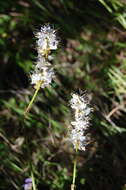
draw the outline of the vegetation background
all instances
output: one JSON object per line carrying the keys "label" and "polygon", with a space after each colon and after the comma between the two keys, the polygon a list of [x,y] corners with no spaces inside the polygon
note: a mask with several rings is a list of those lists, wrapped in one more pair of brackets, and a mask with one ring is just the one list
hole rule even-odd
{"label": "vegetation background", "polygon": [[[77,185],[77,190],[126,190],[126,1],[124,0],[12,0],[0,1],[0,52],[1,56],[0,63],[0,190],[16,190],[23,189],[24,180],[32,175],[35,180],[37,189],[56,190],[69,190],[71,185],[74,154],[73,147],[69,141],[68,130],[72,116],[69,101],[71,92],[78,92],[78,89],[87,90],[94,110],[91,123],[92,141],[86,152],[79,152],[78,158]],[[58,50],[54,55],[54,60],[53,62],[56,73],[56,78],[51,87],[40,91],[34,104],[28,119],[24,119],[23,113],[29,102],[33,94],[34,90],[30,84],[29,75],[31,71],[37,55],[35,47],[35,40],[33,32],[39,29],[44,23],[51,23],[58,32],[60,39],[60,46]]]}

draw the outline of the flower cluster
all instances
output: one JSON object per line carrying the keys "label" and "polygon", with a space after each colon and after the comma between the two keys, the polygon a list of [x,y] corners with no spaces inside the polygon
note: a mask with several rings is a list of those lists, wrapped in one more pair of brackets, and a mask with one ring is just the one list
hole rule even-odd
{"label": "flower cluster", "polygon": [[35,66],[33,73],[31,75],[31,84],[33,84],[37,89],[38,84],[39,84],[41,88],[46,88],[44,87],[49,86],[54,76],[54,72],[50,62],[49,62],[51,50],[56,50],[58,45],[58,41],[56,37],[56,31],[49,26],[51,25],[44,25],[46,26],[42,26],[39,32],[36,33],[35,36],[37,39],[37,46],[38,58],[36,63]]}
{"label": "flower cluster", "polygon": [[25,178],[25,184],[23,185],[24,189],[25,190],[32,190],[32,179],[31,178],[27,178],[26,180]]}
{"label": "flower cluster", "polygon": [[75,116],[75,121],[73,121],[71,122],[72,128],[70,137],[75,149],[84,150],[85,150],[85,148],[90,139],[89,135],[85,133],[87,132],[86,131],[89,126],[90,114],[91,113],[93,109],[89,107],[89,101],[85,93],[83,96],[76,94],[72,94],[72,97],[70,101],[71,108],[74,110]]}

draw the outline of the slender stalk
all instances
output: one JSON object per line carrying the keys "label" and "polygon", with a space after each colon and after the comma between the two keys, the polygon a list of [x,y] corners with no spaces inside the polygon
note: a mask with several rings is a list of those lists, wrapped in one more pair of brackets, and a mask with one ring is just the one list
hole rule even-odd
{"label": "slender stalk", "polygon": [[75,189],[76,185],[75,187],[76,174],[77,168],[76,170],[77,162],[77,157],[78,147],[78,143],[76,143],[76,155],[74,160],[73,173],[73,178],[71,186],[71,190],[75,190]]}
{"label": "slender stalk", "polygon": [[41,80],[40,82],[38,82],[37,86],[36,84],[36,89],[34,94],[31,100],[24,113],[25,116],[27,116],[27,114],[28,114],[35,99],[38,93],[38,92],[40,89],[42,82]]}
{"label": "slender stalk", "polygon": [[32,171],[31,174],[32,182],[33,190],[38,190],[36,188],[34,176]]}

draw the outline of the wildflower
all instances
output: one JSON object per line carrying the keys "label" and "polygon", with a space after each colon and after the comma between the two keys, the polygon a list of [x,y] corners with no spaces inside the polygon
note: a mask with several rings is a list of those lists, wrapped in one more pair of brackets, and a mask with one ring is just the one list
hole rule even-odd
{"label": "wildflower", "polygon": [[25,184],[23,185],[24,189],[25,190],[32,190],[32,179],[31,178],[27,178],[26,180],[25,178]]}
{"label": "wildflower", "polygon": [[34,101],[40,88],[44,88],[49,86],[51,83],[55,75],[54,76],[54,71],[50,62],[53,58],[50,54],[51,52],[51,50],[56,50],[58,46],[58,41],[56,35],[56,31],[49,25],[45,25],[41,27],[40,31],[35,34],[35,36],[37,39],[37,50],[38,56],[36,64],[34,66],[34,71],[32,71],[31,78],[31,84],[33,84],[36,90],[29,104],[24,113],[25,117],[26,116],[28,112],[29,112]]}
{"label": "wildflower", "polygon": [[46,26],[42,26],[39,33],[38,31],[35,35],[37,39],[38,37],[37,44],[37,49],[38,53],[42,54],[44,57],[48,51],[49,53],[51,49],[52,50],[56,50],[58,45],[58,41],[56,35],[56,31],[49,26],[51,25],[44,25]]}
{"label": "wildflower", "polygon": [[90,122],[90,113],[91,113],[93,109],[89,107],[89,101],[85,93],[83,96],[77,94],[73,94],[72,97],[72,99],[70,101],[71,107],[74,111],[75,117],[75,121],[73,121],[71,122],[72,128],[70,138],[73,144],[75,149],[78,148],[80,150],[85,150],[85,148],[87,144],[88,143],[90,138],[88,134],[86,134],[86,130],[88,129]]}
{"label": "wildflower", "polygon": [[45,66],[38,63],[36,66],[36,69],[35,70],[31,76],[31,84],[34,84],[35,85],[39,83],[40,82],[41,82],[41,86],[40,87],[42,88],[46,88],[44,87],[49,86],[52,81],[52,79],[53,79],[55,75],[54,74],[53,68],[49,68],[49,66],[47,65]]}
{"label": "wildflower", "polygon": [[56,37],[56,31],[49,26],[51,25],[45,25],[41,27],[40,31],[35,34],[35,35],[37,39],[37,45],[38,59],[34,67],[34,70],[32,74],[31,75],[31,84],[34,84],[34,87],[38,86],[39,83],[41,83],[40,87],[43,88],[44,88],[50,85],[51,82],[55,75],[54,74],[53,68],[52,67],[50,62],[49,64],[49,60],[53,59],[52,58],[52,56],[48,54],[50,54],[51,50],[53,50],[57,49],[58,43],[58,41]]}

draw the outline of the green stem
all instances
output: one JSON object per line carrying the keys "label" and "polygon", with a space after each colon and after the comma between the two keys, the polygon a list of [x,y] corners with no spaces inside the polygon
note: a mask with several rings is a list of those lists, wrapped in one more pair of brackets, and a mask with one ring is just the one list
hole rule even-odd
{"label": "green stem", "polygon": [[78,147],[78,143],[76,143],[76,154],[74,162],[73,171],[73,178],[71,186],[71,190],[75,190],[75,186],[76,174],[77,168],[76,170],[77,166],[76,168],[77,164],[77,157]]}
{"label": "green stem", "polygon": [[36,90],[29,104],[24,113],[25,116],[27,116],[28,112],[29,112],[34,101],[37,95],[42,83],[42,81],[39,81],[36,87]]}
{"label": "green stem", "polygon": [[32,171],[31,174],[32,182],[33,190],[37,190],[35,185],[35,181],[34,176]]}

